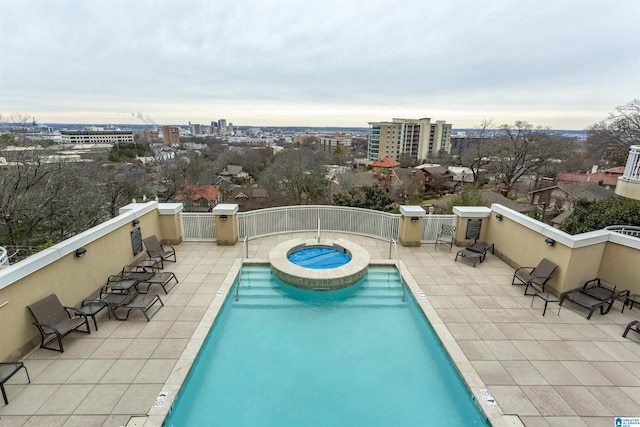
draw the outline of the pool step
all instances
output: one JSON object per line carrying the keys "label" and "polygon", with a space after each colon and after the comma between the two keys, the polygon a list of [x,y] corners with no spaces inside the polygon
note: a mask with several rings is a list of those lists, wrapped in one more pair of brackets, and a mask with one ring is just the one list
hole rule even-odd
{"label": "pool step", "polygon": [[[251,300],[240,297],[239,301],[233,303],[233,308],[296,308],[313,307],[314,304],[306,304],[302,305],[299,301],[291,300],[285,300],[273,301],[261,299]],[[395,298],[393,302],[387,301],[383,302],[367,301],[354,302],[350,301],[345,301],[339,304],[339,307],[352,308],[406,308],[406,304],[401,301],[400,298]],[[320,306],[322,304],[315,304]]]}
{"label": "pool step", "polygon": [[[234,306],[241,307],[275,308],[280,307],[299,307],[300,303],[278,284],[271,282],[275,278],[270,269],[250,266],[243,269],[239,292],[240,298],[238,302],[233,301]],[[402,301],[403,293],[396,270],[374,268],[369,269],[367,276],[367,283],[359,286],[357,298],[343,300],[339,303],[347,307],[386,307],[405,306]]]}

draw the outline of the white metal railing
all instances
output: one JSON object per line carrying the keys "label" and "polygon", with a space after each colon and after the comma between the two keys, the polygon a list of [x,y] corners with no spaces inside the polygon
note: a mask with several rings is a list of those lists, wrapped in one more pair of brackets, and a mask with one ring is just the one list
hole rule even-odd
{"label": "white metal railing", "polygon": [[183,238],[186,241],[214,241],[216,238],[216,230],[214,216],[211,212],[206,213],[180,213],[180,219],[182,228]]}
{"label": "white metal railing", "polygon": [[[386,240],[398,238],[400,219],[401,215],[359,208],[331,206],[304,205],[306,206],[285,206],[238,213],[239,239],[247,237],[251,239],[259,237],[289,232],[315,231],[318,239],[322,230],[342,232],[358,234]],[[180,213],[184,241],[216,241],[216,232],[214,217],[213,213]],[[442,224],[455,225],[456,221],[456,215],[428,215],[424,218],[421,236],[421,242],[434,242]]]}
{"label": "white metal railing", "polygon": [[623,175],[620,179],[631,181],[635,181],[640,182],[640,145],[631,145],[630,150],[625,169]]}
{"label": "white metal railing", "polygon": [[457,219],[456,215],[426,215],[423,219],[423,225],[421,238],[421,242],[435,242],[436,238],[442,227],[442,225],[448,225],[455,226]]}
{"label": "white metal railing", "polygon": [[640,226],[616,225],[612,225],[614,226],[609,226],[605,227],[605,230],[611,231],[622,234],[626,235],[640,238]]}
{"label": "white metal railing", "polygon": [[387,239],[392,238],[397,238],[398,234],[400,215],[358,208],[330,206],[289,206],[257,210],[238,214],[239,230],[240,239],[246,236],[251,238],[287,232],[315,231],[319,220],[324,226],[323,230],[340,231]]}

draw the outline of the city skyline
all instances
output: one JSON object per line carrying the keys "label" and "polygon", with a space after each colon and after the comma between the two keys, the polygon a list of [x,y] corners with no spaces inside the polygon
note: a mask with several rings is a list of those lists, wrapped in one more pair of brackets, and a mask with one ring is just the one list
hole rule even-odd
{"label": "city skyline", "polygon": [[376,1],[319,2],[263,1],[96,1],[1,0],[3,12],[0,16],[0,110],[5,120],[16,113],[32,116],[39,122],[62,123],[178,124],[205,123],[225,117],[233,125],[367,127],[368,122],[400,118],[428,118],[445,120],[457,128],[472,128],[491,118],[496,125],[522,120],[556,129],[582,129],[607,118],[616,106],[623,105],[640,95],[640,3],[632,0],[546,1],[513,2],[504,0],[442,2]]}

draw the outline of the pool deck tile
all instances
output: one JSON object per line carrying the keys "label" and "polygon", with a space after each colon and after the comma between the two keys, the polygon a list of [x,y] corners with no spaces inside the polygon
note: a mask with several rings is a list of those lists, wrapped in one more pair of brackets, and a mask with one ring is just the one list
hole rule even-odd
{"label": "pool deck tile", "polygon": [[[408,286],[488,418],[495,427],[510,426],[611,426],[615,416],[640,417],[640,341],[637,337],[621,338],[625,324],[637,318],[637,309],[620,312],[621,304],[617,302],[608,316],[594,315],[590,321],[580,308],[566,306],[558,313],[557,304],[550,303],[545,317],[538,300],[531,307],[532,297],[523,295],[523,287],[510,285],[514,269],[491,254],[474,268],[470,265],[454,262],[455,253],[426,244],[418,248],[398,246],[400,265]],[[136,313],[126,322],[108,320],[106,314],[98,316],[99,330],[87,335],[72,335],[64,339],[65,353],[35,349],[23,359],[33,382],[27,385],[25,375],[16,375],[5,385],[10,403],[0,407],[0,426],[124,426],[135,417],[146,417],[145,427],[160,426],[214,320],[240,268],[242,245],[218,246],[214,243],[187,242],[176,246],[178,263],[167,263],[164,269],[175,273],[181,282],[161,297],[165,305],[149,323]],[[315,239],[315,232],[276,235],[249,241],[247,262],[266,261],[272,247],[292,238]],[[345,238],[366,249],[372,261],[389,262],[390,244],[382,240],[340,233],[322,233],[322,240]],[[496,406],[487,401],[483,390],[488,390],[496,400]],[[160,392],[168,393],[165,399],[156,400]]]}

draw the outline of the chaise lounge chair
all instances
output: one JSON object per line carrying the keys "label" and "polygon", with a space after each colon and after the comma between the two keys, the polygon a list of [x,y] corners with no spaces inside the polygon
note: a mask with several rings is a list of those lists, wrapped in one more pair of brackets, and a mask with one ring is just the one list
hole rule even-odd
{"label": "chaise lounge chair", "polygon": [[[551,279],[551,276],[558,266],[544,257],[536,267],[521,267],[515,270],[511,285],[526,285],[524,295],[533,295],[537,292],[545,292],[546,283]],[[528,290],[530,286],[536,291],[532,294],[528,294]],[[521,283],[516,283],[517,281]]]}
{"label": "chaise lounge chair", "polygon": [[[158,294],[143,294],[135,292],[136,293],[111,293],[101,294],[98,298],[85,300],[82,304],[97,303],[103,304],[109,309],[109,316],[113,315],[116,320],[127,321],[132,310],[138,311],[149,321],[159,310],[164,304]],[[151,315],[147,314],[157,302],[161,303]],[[117,310],[126,310],[126,316],[122,317]]]}
{"label": "chaise lounge chair", "polygon": [[159,260],[162,268],[164,268],[164,261],[176,262],[176,258],[175,249],[170,245],[161,245],[156,236],[152,235],[153,236],[148,237],[143,240],[148,256],[153,259]]}
{"label": "chaise lounge chair", "polygon": [[[163,289],[165,294],[168,294],[168,290],[175,286],[179,281],[174,273],[166,271],[162,272],[158,271],[145,269],[135,265],[129,265],[124,267],[119,277],[137,280],[138,284],[147,284],[147,288],[145,292],[139,292],[142,293],[148,293],[149,289],[152,285],[160,285]],[[176,281],[171,288],[167,288],[172,281]]]}
{"label": "chaise lounge chair", "polygon": [[[81,332],[90,334],[89,324],[87,317],[82,311],[72,307],[67,307],[63,306],[55,294],[50,294],[49,296],[27,307],[31,313],[35,320],[34,324],[38,329],[41,335],[41,343],[40,348],[43,348],[55,351],[64,352],[62,341],[63,337],[72,332]],[[58,348],[46,346],[51,342],[57,339]],[[86,331],[80,329],[84,324]]]}
{"label": "chaise lounge chair", "polygon": [[475,267],[478,261],[482,263],[486,257],[487,253],[490,249],[493,255],[494,251],[494,244],[482,242],[473,241],[468,243],[464,249],[460,250],[456,253],[455,261],[457,261],[458,257],[471,259],[473,262],[473,267]]}
{"label": "chaise lounge chair", "polygon": [[617,286],[599,278],[586,281],[582,288],[563,294],[559,303],[559,312],[565,300],[568,300],[589,310],[587,319],[590,319],[594,311],[599,308],[602,315],[607,314],[611,309],[615,301],[619,298],[628,296],[629,290],[616,290]]}

